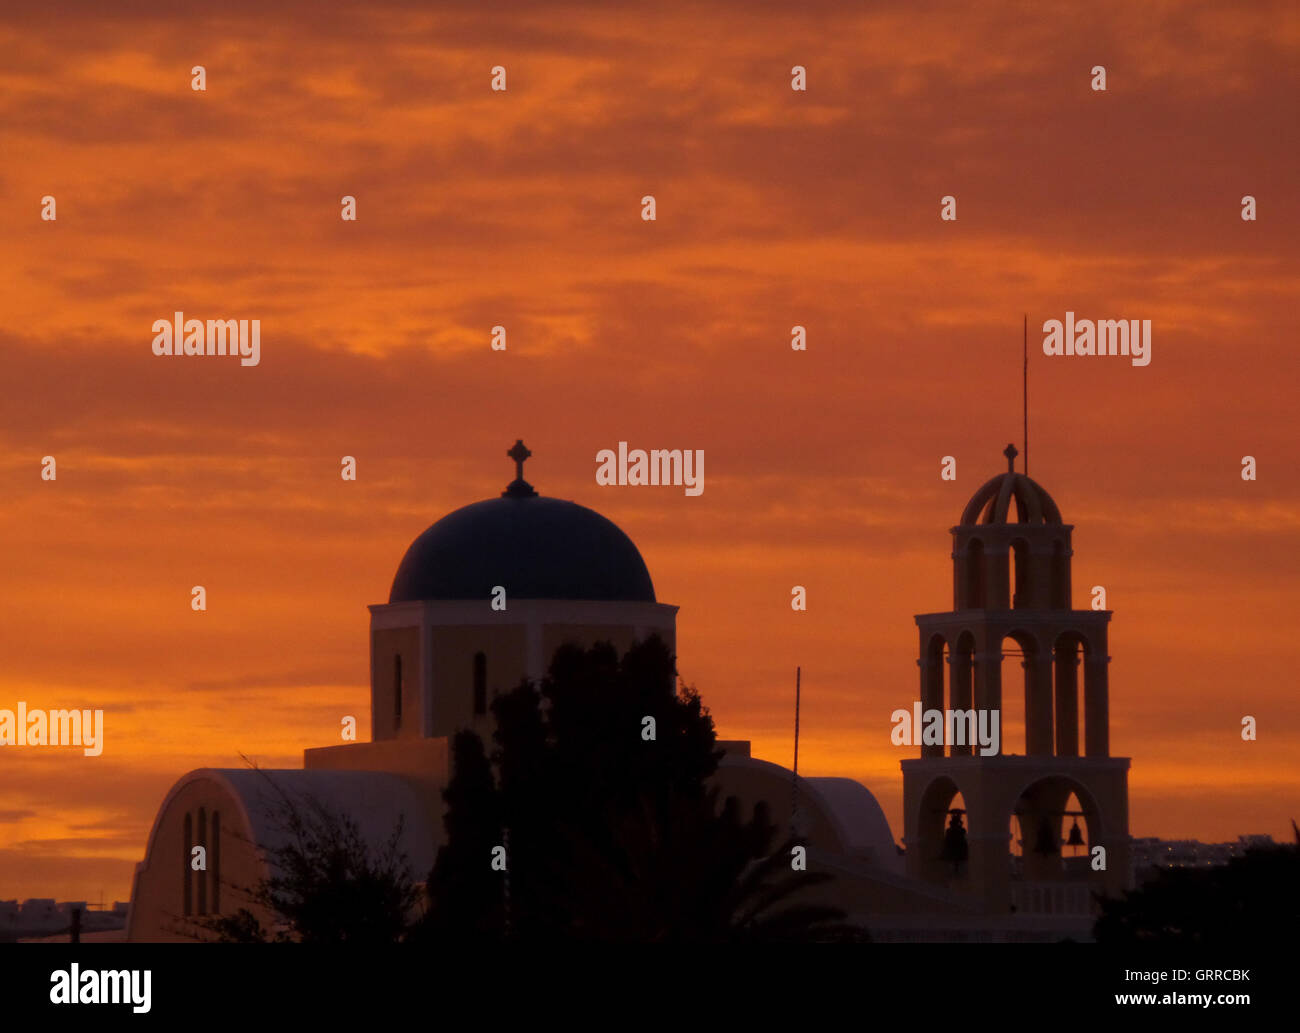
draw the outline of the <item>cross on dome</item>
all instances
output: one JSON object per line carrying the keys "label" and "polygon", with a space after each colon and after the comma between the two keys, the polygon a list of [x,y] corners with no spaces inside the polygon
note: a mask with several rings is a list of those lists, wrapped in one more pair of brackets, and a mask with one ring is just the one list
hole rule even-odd
{"label": "cross on dome", "polygon": [[508,457],[514,460],[516,465],[516,478],[501,495],[508,497],[532,497],[538,494],[523,478],[523,464],[525,460],[531,457],[532,453],[524,444],[521,439],[517,439],[513,447],[506,453]]}
{"label": "cross on dome", "polygon": [[1014,472],[1014,461],[1017,455],[1019,454],[1013,443],[1009,443],[1007,447],[1003,452],[1004,456],[1008,459],[1008,472]]}
{"label": "cross on dome", "polygon": [[516,475],[517,479],[522,479],[523,475],[523,462],[532,455],[531,451],[525,446],[521,439],[517,439],[516,443],[507,453],[508,457],[514,459],[516,463]]}

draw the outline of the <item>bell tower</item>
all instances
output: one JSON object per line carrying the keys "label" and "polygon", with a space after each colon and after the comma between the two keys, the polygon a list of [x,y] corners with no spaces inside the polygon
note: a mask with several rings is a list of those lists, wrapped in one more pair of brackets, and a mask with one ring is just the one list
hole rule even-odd
{"label": "bell tower", "polygon": [[[1095,911],[1095,896],[1113,895],[1131,886],[1127,786],[1129,759],[1109,756],[1107,610],[1073,610],[1071,596],[1072,526],[1063,523],[1058,506],[1040,485],[1015,469],[1016,447],[1007,445],[1007,471],[987,481],[972,497],[952,531],[953,610],[918,615],[921,708],[945,713],[941,743],[919,737],[921,758],[903,761],[907,874],[977,898],[987,914],[1076,916],[1081,926]],[[1004,685],[1004,660],[1019,659],[1024,686]],[[995,719],[1000,732],[996,748],[971,742],[978,730],[991,727]]]}

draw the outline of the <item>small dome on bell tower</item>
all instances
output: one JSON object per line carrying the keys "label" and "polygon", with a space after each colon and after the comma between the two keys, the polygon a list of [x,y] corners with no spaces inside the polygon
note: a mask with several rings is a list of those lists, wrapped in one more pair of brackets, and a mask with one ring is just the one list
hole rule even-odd
{"label": "small dome on bell tower", "polygon": [[[1062,521],[1059,509],[1047,491],[1025,474],[1016,472],[1014,468],[1015,457],[1019,454],[1013,443],[1009,444],[1002,454],[1008,459],[1008,471],[989,480],[974,494],[963,511],[959,523],[963,525],[1020,523],[1061,525]],[[1016,513],[1015,522],[1010,519],[1013,500]]]}
{"label": "small dome on bell tower", "polygon": [[1016,447],[1010,443],[1004,451],[1008,469],[987,481],[971,497],[952,532],[954,539],[954,609],[1070,609],[1071,525],[1063,524],[1059,508],[1046,490],[1026,474],[1015,471]]}

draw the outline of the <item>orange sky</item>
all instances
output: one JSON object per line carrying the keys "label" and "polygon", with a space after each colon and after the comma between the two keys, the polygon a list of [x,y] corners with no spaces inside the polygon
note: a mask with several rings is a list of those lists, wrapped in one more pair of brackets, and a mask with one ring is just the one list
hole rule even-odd
{"label": "orange sky", "polygon": [[[0,22],[0,351],[4,405],[0,409],[0,707],[103,707],[108,741],[100,758],[52,748],[0,751],[0,897],[125,898],[157,805],[177,775],[197,766],[299,766],[302,748],[336,742],[341,714],[368,719],[367,603],[383,602],[408,541],[451,508],[499,493],[514,472],[503,451],[520,435],[534,451],[527,476],[541,491],[600,509],[638,542],[661,600],[679,605],[679,670],[701,690],[724,738],[752,738],[756,755],[789,764],[794,665],[805,669],[800,770],[864,780],[902,836],[900,760],[917,752],[890,745],[890,712],[917,697],[915,614],[951,606],[949,527],[1020,431],[1020,314],[1030,313],[1031,469],[1075,527],[1075,606],[1095,583],[1110,593],[1112,752],[1131,757],[1132,833],[1213,840],[1259,831],[1283,837],[1300,811],[1295,605],[1300,546],[1296,336],[1300,18],[1293,3],[1007,5],[908,3],[889,4],[495,4],[438,14],[425,3],[369,3],[322,17],[314,4],[126,5],[63,4],[64,16],[8,9]],[[262,320],[262,363],[154,357],[150,325],[173,313]],[[1040,324],[1070,309],[1081,317],[1152,319],[1153,362],[1042,356]],[[618,443],[705,450],[706,491],[596,486],[594,453]],[[808,352],[790,351],[791,325],[808,327]],[[339,479],[340,456],[358,457],[359,481]],[[808,613],[790,610],[793,584],[808,586]],[[1107,66],[1108,92],[1088,89],[1092,65]],[[939,221],[942,195],[958,197],[958,221]],[[488,349],[493,324],[508,327],[508,351]],[[191,65],[207,66],[208,91],[190,91]],[[342,195],[358,198],[358,222],[339,220]],[[490,67],[507,67],[508,91],[489,91]],[[1258,742],[1240,741],[1242,715],[1258,718]],[[1240,220],[1242,195],[1257,196],[1259,221]],[[941,456],[958,458],[957,482],[939,480]],[[640,220],[641,195],[656,195],[658,221]],[[208,612],[189,609],[194,584],[208,587]],[[808,92],[790,90],[792,65],[808,68]],[[57,223],[38,218],[45,194],[57,197]],[[58,459],[58,481],[39,479],[43,455]],[[1239,477],[1246,454],[1258,458],[1258,482]]]}

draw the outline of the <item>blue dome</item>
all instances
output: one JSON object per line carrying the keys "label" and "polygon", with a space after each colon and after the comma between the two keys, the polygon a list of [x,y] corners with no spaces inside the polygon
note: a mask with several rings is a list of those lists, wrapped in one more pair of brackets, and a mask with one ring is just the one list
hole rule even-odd
{"label": "blue dome", "polygon": [[508,599],[556,599],[655,602],[654,588],[647,568],[635,545],[623,531],[599,513],[572,502],[525,493],[515,487],[523,482],[518,480],[504,496],[465,506],[442,518],[417,537],[407,550],[396,573],[388,600],[392,603],[422,600],[490,600],[494,586],[504,586]]}

